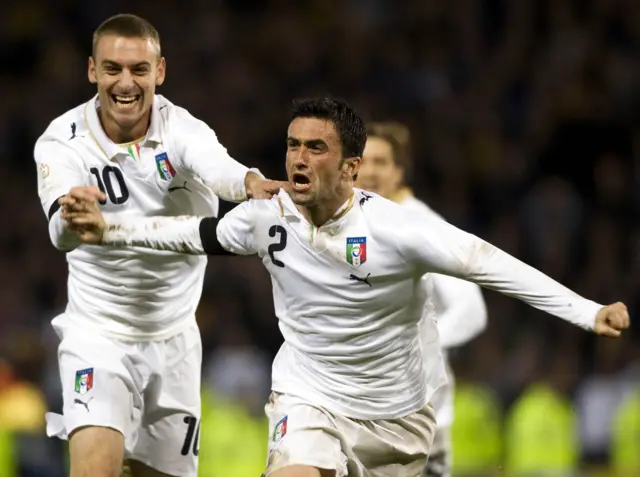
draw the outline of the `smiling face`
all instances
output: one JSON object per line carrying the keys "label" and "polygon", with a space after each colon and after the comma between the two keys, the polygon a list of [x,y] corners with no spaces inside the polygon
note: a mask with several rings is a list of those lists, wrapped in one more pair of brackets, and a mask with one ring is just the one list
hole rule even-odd
{"label": "smiling face", "polygon": [[152,39],[136,37],[128,37],[111,34],[105,34],[98,39],[95,45],[93,56],[89,58],[89,80],[97,85],[100,104],[100,118],[108,137],[118,143],[131,141],[143,137],[147,130],[156,86],[160,85],[164,82],[166,65],[164,58],[160,57],[159,47]]}
{"label": "smiling face", "polygon": [[298,117],[291,122],[288,130],[286,164],[288,179],[291,185],[290,196],[295,204],[307,207],[319,206],[341,200],[347,190],[352,183],[352,176],[356,173],[360,162],[360,158],[343,158],[342,147],[339,135],[334,123],[328,120],[310,117]]}

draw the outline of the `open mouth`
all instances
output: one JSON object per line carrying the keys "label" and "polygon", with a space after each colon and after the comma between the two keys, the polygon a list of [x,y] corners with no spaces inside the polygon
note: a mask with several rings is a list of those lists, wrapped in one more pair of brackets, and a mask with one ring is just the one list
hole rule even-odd
{"label": "open mouth", "polygon": [[134,106],[140,99],[141,95],[138,94],[134,95],[121,95],[111,94],[111,98],[117,107],[126,109]]}
{"label": "open mouth", "polygon": [[305,192],[310,189],[311,185],[311,181],[309,177],[302,173],[297,172],[292,175],[293,188],[295,192]]}

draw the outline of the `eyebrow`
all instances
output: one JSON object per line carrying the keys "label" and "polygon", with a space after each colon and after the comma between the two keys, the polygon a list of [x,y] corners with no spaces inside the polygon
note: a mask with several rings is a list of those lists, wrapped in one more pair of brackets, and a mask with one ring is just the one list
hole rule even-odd
{"label": "eyebrow", "polygon": [[[106,59],[108,60],[102,60],[102,66],[118,66],[118,67],[122,66],[121,64],[115,61]],[[150,62],[145,60],[141,62],[137,63],[132,66],[134,68],[144,66],[151,66]]]}
{"label": "eyebrow", "polygon": [[327,145],[325,141],[321,139],[317,138],[318,139],[311,139],[305,140],[303,141],[298,138],[293,137],[288,135],[287,139],[287,143],[292,142],[296,144],[302,144],[308,147],[312,147],[322,145]]}

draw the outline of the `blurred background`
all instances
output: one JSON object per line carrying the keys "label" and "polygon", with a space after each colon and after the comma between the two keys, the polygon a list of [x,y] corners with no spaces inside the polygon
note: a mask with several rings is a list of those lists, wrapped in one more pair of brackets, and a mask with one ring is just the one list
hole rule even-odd
{"label": "blurred background", "polygon": [[[46,219],[38,200],[32,151],[35,140],[55,117],[90,98],[95,92],[85,77],[93,30],[109,15],[126,12],[144,16],[159,29],[168,66],[167,83],[158,91],[212,126],[233,157],[273,178],[283,178],[287,114],[293,97],[328,93],[348,99],[367,119],[404,121],[413,131],[415,169],[410,181],[415,193],[454,224],[487,239],[595,301],[625,301],[636,316],[640,283],[640,174],[640,0],[163,0],[57,1],[27,0],[4,2],[0,8],[0,160],[5,176],[0,192],[5,208],[0,240],[0,477],[57,477],[65,473],[64,445],[43,437],[43,412],[62,408],[56,362],[57,339],[48,323],[66,304],[66,260],[49,242]],[[640,339],[636,328],[622,340],[597,340],[579,329],[492,292],[486,292],[490,325],[481,337],[453,354],[459,384],[454,439],[456,476],[640,476]],[[212,258],[198,315],[206,352],[203,374],[205,405],[200,445],[203,476],[258,477],[264,464],[265,426],[261,411],[270,385],[270,362],[282,341],[273,312],[269,277],[257,259]]]}

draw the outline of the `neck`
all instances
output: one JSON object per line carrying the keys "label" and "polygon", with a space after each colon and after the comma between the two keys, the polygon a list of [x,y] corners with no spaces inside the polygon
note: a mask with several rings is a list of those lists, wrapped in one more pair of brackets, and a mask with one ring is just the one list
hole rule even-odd
{"label": "neck", "polygon": [[[298,208],[302,215],[312,224],[317,227],[319,227],[323,225],[334,217],[342,205],[353,197],[354,192],[352,187],[344,191],[337,194],[330,199],[321,202],[321,203],[310,206],[297,205]],[[344,211],[345,213],[352,205],[348,204]]]}
{"label": "neck", "polygon": [[390,200],[396,203],[401,203],[409,197],[414,196],[412,191],[409,187],[403,186],[393,192],[388,198]]}
{"label": "neck", "polygon": [[147,111],[139,121],[130,128],[125,129],[120,126],[111,118],[107,115],[103,108],[98,109],[98,117],[105,133],[110,140],[117,144],[128,143],[135,141],[145,136],[150,125],[151,110]]}

